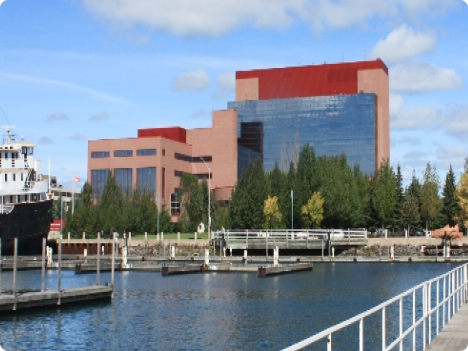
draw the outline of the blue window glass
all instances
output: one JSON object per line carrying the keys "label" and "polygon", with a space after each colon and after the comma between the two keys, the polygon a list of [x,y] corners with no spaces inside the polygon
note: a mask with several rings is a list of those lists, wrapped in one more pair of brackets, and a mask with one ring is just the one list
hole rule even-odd
{"label": "blue window glass", "polygon": [[91,154],[91,158],[105,158],[110,157],[110,153],[107,151],[99,151],[95,152],[92,152]]}
{"label": "blue window glass", "polygon": [[138,150],[137,151],[137,156],[152,156],[157,154],[156,151],[156,149],[140,149]]}
{"label": "blue window glass", "polygon": [[287,171],[291,162],[297,163],[300,148],[307,144],[313,147],[317,156],[346,154],[350,167],[359,164],[362,171],[371,175],[375,172],[376,131],[376,97],[374,93],[361,93],[359,94],[268,100],[261,100],[229,102],[227,108],[236,110],[238,114],[238,171],[240,176],[249,163],[260,158],[266,171],[270,171],[276,163]]}
{"label": "blue window glass", "polygon": [[107,182],[108,174],[109,170],[107,169],[101,169],[99,170],[91,170],[91,181],[94,193],[94,197],[96,198],[100,198],[102,196],[103,190]]}
{"label": "blue window glass", "polygon": [[114,153],[114,157],[129,157],[133,156],[133,151],[131,150],[115,150]]}
{"label": "blue window glass", "polygon": [[141,190],[149,193],[154,196],[156,195],[156,168],[154,167],[147,167],[145,168],[137,168],[137,187]]}
{"label": "blue window glass", "polygon": [[133,187],[132,176],[132,169],[130,168],[122,168],[120,169],[114,169],[114,175],[117,183],[121,190],[124,195],[130,195]]}

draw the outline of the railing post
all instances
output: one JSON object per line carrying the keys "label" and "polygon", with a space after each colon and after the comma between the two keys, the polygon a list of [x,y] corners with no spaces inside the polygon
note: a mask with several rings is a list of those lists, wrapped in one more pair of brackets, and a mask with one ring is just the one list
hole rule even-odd
{"label": "railing post", "polygon": [[[399,336],[401,339],[401,337],[403,333],[403,297],[401,297],[399,303]],[[403,340],[401,340],[400,343],[400,351],[403,351]]]}
{"label": "railing post", "polygon": [[382,350],[385,350],[386,348],[386,307],[383,307],[382,310]]}
{"label": "railing post", "polygon": [[332,334],[329,334],[327,340],[327,351],[332,351]]}
{"label": "railing post", "polygon": [[427,308],[427,296],[426,289],[427,291],[426,283],[423,284],[422,293],[422,303],[423,323],[423,349],[427,348],[426,347],[426,328]]}
{"label": "railing post", "polygon": [[[416,323],[416,290],[413,290],[413,327]],[[412,333],[413,335],[413,351],[417,350],[416,349],[416,328],[414,328]]]}
{"label": "railing post", "polygon": [[365,319],[361,318],[359,324],[359,351],[364,351],[364,320]]}
{"label": "railing post", "polygon": [[427,304],[428,320],[428,344],[430,344],[432,340],[432,315],[431,311],[432,309],[432,284],[430,281],[428,284],[427,294],[427,298],[428,306]]}
{"label": "railing post", "polygon": [[446,281],[447,277],[448,276],[444,275],[443,280],[443,308],[442,315],[443,313],[442,324],[442,328],[446,327],[445,326],[446,316],[446,302],[447,304],[446,297],[447,296],[446,293],[447,286]]}
{"label": "railing post", "polygon": [[451,273],[452,277],[452,311],[452,316],[454,316],[456,311],[455,306],[456,302],[455,295],[457,295],[453,292],[455,292],[455,273],[453,272]]}
{"label": "railing post", "polygon": [[440,302],[440,279],[437,279],[437,292],[436,303],[438,307],[437,308],[436,319],[437,317],[436,328],[436,334],[438,335],[440,330],[439,325],[440,312],[439,314],[440,308],[439,304]]}

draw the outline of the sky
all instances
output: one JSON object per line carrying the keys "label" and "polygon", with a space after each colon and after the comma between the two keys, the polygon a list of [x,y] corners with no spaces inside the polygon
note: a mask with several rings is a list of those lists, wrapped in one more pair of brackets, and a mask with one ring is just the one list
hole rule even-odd
{"label": "sky", "polygon": [[87,181],[87,140],[137,137],[138,128],[176,126],[187,128],[211,127],[211,111],[226,109],[227,102],[235,99],[235,72],[240,70],[355,61],[381,58],[389,68],[390,88],[390,163],[395,168],[400,165],[405,185],[414,173],[420,180],[428,162],[438,170],[441,186],[451,164],[458,181],[468,154],[468,5],[460,0],[138,0],[0,0],[0,125],[16,125],[14,133],[36,143],[36,156],[42,160],[42,173],[47,174],[50,160],[51,174],[56,176],[60,184],[71,187],[74,175],[80,178],[79,188]]}

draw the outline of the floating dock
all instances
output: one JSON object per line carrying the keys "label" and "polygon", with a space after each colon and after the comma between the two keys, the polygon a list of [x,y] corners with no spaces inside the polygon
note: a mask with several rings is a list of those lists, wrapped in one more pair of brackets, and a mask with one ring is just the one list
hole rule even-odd
{"label": "floating dock", "polygon": [[264,277],[275,275],[285,274],[304,271],[309,271],[313,269],[313,263],[295,263],[297,264],[270,266],[263,266],[258,268],[258,276],[263,278]]}
{"label": "floating dock", "polygon": [[113,292],[113,286],[89,286],[87,287],[76,288],[57,291],[59,290],[48,290],[44,292],[28,292],[20,295],[16,294],[16,296],[5,294],[0,295],[0,310],[5,311],[14,311],[24,309],[43,307],[59,306],[74,303],[101,300],[111,300]]}
{"label": "floating dock", "polygon": [[185,265],[168,265],[162,266],[161,271],[161,272],[163,276],[176,275],[183,274],[198,273],[203,271],[203,266],[197,265],[187,265],[183,264]]}

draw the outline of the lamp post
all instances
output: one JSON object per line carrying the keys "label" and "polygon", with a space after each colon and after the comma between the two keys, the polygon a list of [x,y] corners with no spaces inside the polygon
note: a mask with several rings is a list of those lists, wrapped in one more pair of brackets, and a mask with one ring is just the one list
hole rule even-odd
{"label": "lamp post", "polygon": [[157,207],[157,235],[159,235],[159,231],[160,219],[160,208],[159,199],[159,195],[156,195]]}
{"label": "lamp post", "polygon": [[293,190],[291,190],[291,230],[293,230],[293,198],[294,200]]}
{"label": "lamp post", "polygon": [[210,183],[211,175],[211,171],[210,169],[203,158],[204,157],[200,157],[201,160],[203,161],[209,172],[208,179],[208,240],[211,240],[211,235],[210,228],[211,224],[210,203],[210,192],[211,188]]}

